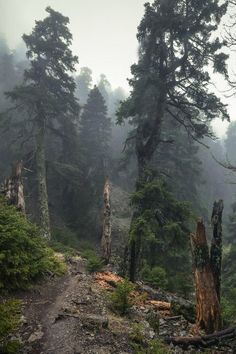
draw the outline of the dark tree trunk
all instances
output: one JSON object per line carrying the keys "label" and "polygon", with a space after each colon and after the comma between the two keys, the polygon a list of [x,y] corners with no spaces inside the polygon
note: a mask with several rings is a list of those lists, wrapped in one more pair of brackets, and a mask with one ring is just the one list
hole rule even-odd
{"label": "dark tree trunk", "polygon": [[215,286],[214,278],[213,276],[209,254],[209,250],[206,237],[205,227],[201,219],[197,224],[196,234],[191,235],[191,242],[193,258],[194,273],[196,290],[196,303],[197,325],[208,333],[212,333],[215,331],[220,330],[221,326],[221,319],[220,306]]}
{"label": "dark tree trunk", "polygon": [[221,281],[221,275],[222,253],[222,215],[224,206],[223,204],[223,200],[219,200],[214,202],[212,215],[211,222],[212,220],[213,234],[211,243],[210,258],[211,266],[215,284],[216,291],[220,303]]}
{"label": "dark tree trunk", "polygon": [[45,146],[45,130],[44,123],[38,125],[37,129],[36,144],[36,168],[38,187],[38,194],[39,216],[40,224],[42,236],[50,240],[51,235],[50,230],[50,222],[48,202],[47,184],[46,177],[46,169]]}
{"label": "dark tree trunk", "polygon": [[15,205],[18,210],[25,214],[25,209],[24,190],[21,176],[22,174],[22,170],[23,166],[22,162],[18,162],[13,168],[11,177],[5,180],[3,188],[3,193],[5,196],[9,204],[14,205]]}
{"label": "dark tree trunk", "polygon": [[107,178],[104,187],[104,195],[103,193],[104,199],[104,209],[103,230],[101,243],[102,253],[102,257],[104,260],[106,264],[108,264],[110,260],[111,254],[111,215],[110,194],[110,188],[108,179]]}

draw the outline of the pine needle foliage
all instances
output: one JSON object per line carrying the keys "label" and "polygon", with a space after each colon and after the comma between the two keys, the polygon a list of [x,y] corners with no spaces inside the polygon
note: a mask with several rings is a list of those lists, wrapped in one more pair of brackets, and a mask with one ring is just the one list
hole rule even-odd
{"label": "pine needle foliage", "polygon": [[56,259],[52,250],[47,246],[45,241],[40,236],[39,229],[33,224],[29,223],[23,215],[16,210],[14,206],[10,206],[2,199],[0,199],[0,270],[0,289],[3,291],[8,291],[27,288],[31,282],[47,274],[54,274],[59,275],[63,273],[65,269],[65,265],[61,263]]}

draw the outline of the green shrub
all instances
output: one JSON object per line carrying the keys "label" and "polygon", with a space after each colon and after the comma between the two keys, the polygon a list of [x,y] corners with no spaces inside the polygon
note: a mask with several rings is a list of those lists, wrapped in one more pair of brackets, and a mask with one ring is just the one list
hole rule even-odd
{"label": "green shrub", "polygon": [[103,270],[104,264],[103,260],[99,257],[97,255],[95,251],[91,248],[85,248],[85,249],[81,251],[81,253],[82,257],[87,259],[87,263],[86,268],[90,273],[95,272],[99,272]]}
{"label": "green shrub", "polygon": [[97,272],[103,271],[102,270],[104,266],[104,262],[96,255],[92,256],[88,259],[88,260],[86,268],[90,273]]}
{"label": "green shrub", "polygon": [[137,344],[143,344],[144,340],[145,340],[144,333],[144,326],[140,323],[134,323],[132,326],[132,330],[129,336],[130,340],[133,342]]}
{"label": "green shrub", "polygon": [[53,251],[47,247],[46,242],[39,235],[39,230],[35,225],[28,222],[25,217],[12,206],[7,205],[3,199],[0,199],[0,270],[0,288],[4,291],[26,288],[32,281],[46,274],[52,274],[61,275],[65,270],[65,265],[56,258]]}
{"label": "green shrub", "polygon": [[230,288],[224,293],[223,291],[223,295],[221,300],[222,314],[223,320],[227,325],[234,324],[235,324],[236,320],[236,288]]}
{"label": "green shrub", "polygon": [[14,341],[10,339],[10,335],[14,334],[20,323],[21,312],[20,309],[21,302],[17,300],[8,300],[0,303],[0,353],[5,354],[10,354],[17,353],[20,345],[18,341]]}
{"label": "green shrub", "polygon": [[132,307],[133,303],[130,296],[132,291],[134,290],[134,285],[127,280],[125,278],[125,280],[119,283],[118,284],[115,290],[111,295],[111,305],[114,311],[117,312],[122,315],[125,315],[131,307]]}
{"label": "green shrub", "polygon": [[163,268],[156,266],[152,268],[147,265],[147,264],[142,268],[141,273],[141,278],[146,282],[152,286],[156,288],[166,288],[168,283],[166,271]]}
{"label": "green shrub", "polygon": [[61,228],[63,229],[54,228],[52,232],[51,244],[56,246],[57,247],[61,247],[62,253],[64,253],[68,251],[77,250],[80,248],[79,245],[79,240],[77,235],[69,229],[67,228]]}
{"label": "green shrub", "polygon": [[177,293],[185,298],[189,298],[189,295],[194,291],[192,279],[190,273],[189,275],[184,273],[178,273],[174,275],[168,277],[168,285],[167,290],[174,293]]}
{"label": "green shrub", "polygon": [[148,341],[147,347],[144,348],[143,346],[139,345],[133,345],[135,352],[135,354],[170,354],[171,352],[168,347],[158,340],[153,340],[149,342]]}

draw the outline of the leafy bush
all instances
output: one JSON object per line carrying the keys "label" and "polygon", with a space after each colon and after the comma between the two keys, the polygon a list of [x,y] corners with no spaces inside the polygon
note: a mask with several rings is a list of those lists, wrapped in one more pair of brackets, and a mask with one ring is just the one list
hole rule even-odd
{"label": "leafy bush", "polygon": [[3,199],[0,199],[0,270],[0,288],[3,290],[7,290],[24,289],[34,280],[48,273],[52,273],[58,275],[62,274],[65,270],[65,265],[56,258],[53,251],[47,247],[46,242],[39,235],[39,230],[35,225],[28,222],[25,217],[12,206],[7,205]]}
{"label": "leafy bush", "polygon": [[156,266],[152,268],[150,267],[147,264],[142,268],[141,273],[141,278],[146,282],[152,286],[156,288],[166,288],[166,287],[168,283],[166,271],[163,268]]}
{"label": "leafy bush", "polygon": [[127,280],[125,278],[125,280],[119,283],[118,284],[115,290],[111,295],[111,304],[114,311],[117,312],[122,315],[125,315],[133,304],[133,303],[130,296],[132,291],[134,290],[134,285]]}
{"label": "leafy bush", "polygon": [[0,303],[0,353],[5,354],[12,354],[17,352],[19,348],[19,342],[10,340],[10,337],[18,327],[20,323],[20,318],[21,314],[20,309],[20,301],[16,300],[9,300],[4,302]]}
{"label": "leafy bush", "polygon": [[104,264],[103,260],[99,257],[97,255],[95,251],[91,248],[88,248],[83,250],[82,249],[81,256],[87,259],[87,263],[86,267],[87,269],[90,273],[102,271]]}

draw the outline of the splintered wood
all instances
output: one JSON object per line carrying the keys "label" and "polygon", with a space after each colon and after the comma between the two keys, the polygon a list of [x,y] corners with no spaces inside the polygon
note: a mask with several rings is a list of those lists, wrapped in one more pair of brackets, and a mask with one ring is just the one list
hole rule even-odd
{"label": "splintered wood", "polygon": [[[160,312],[161,316],[166,317],[170,316],[171,314],[171,303],[162,301],[152,300],[148,299],[148,295],[147,293],[143,291],[138,291],[136,290],[131,293],[131,296],[134,300],[136,306],[145,307],[151,307]],[[125,280],[121,277],[111,272],[105,272],[103,273],[96,273],[95,278],[96,281],[99,286],[106,290],[110,291],[114,291],[118,283],[123,281]]]}
{"label": "splintered wood", "polygon": [[116,286],[117,283],[123,281],[123,278],[113,273],[109,272],[105,272],[103,273],[96,273],[95,278],[97,283],[103,288],[107,290],[113,291]]}

